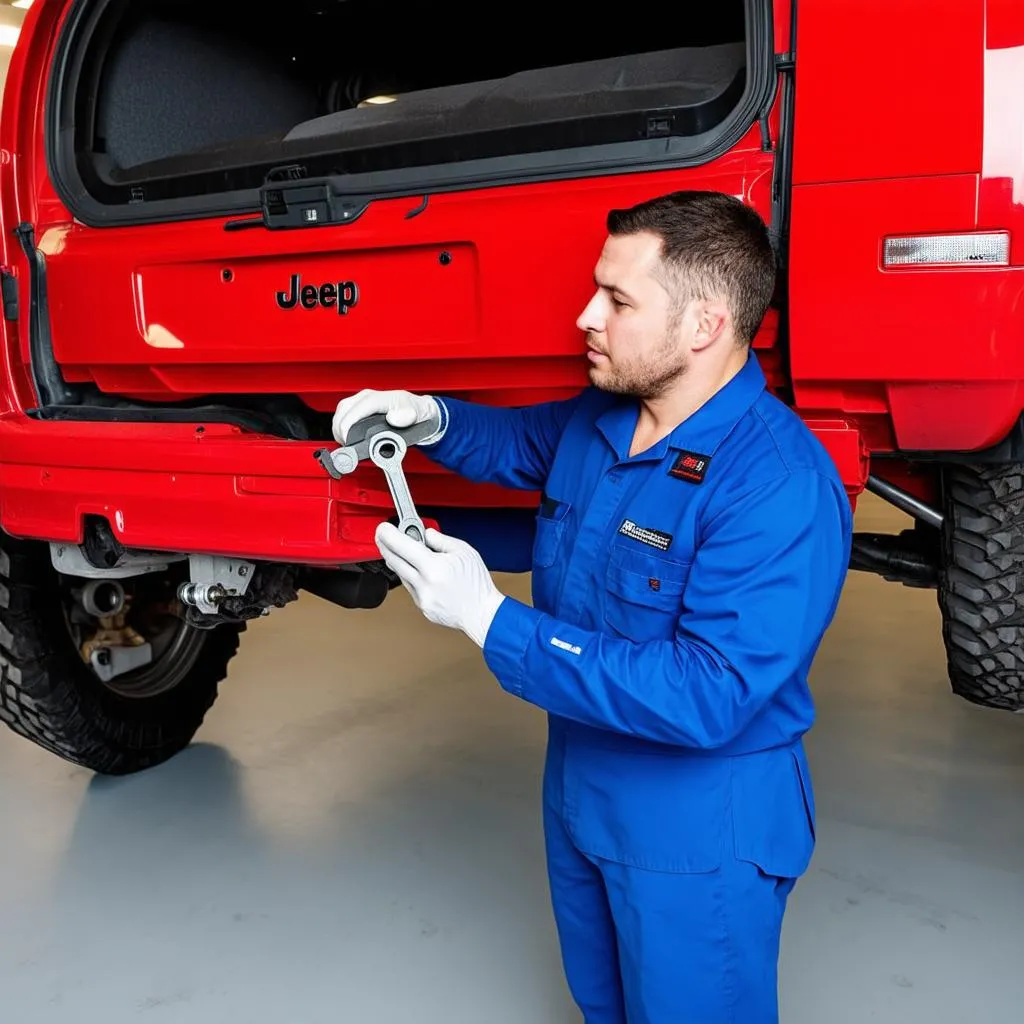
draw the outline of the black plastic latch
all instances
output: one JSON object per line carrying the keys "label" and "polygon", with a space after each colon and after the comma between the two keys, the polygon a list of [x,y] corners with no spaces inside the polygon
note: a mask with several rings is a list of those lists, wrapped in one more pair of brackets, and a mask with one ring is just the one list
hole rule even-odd
{"label": "black plastic latch", "polygon": [[16,277],[7,269],[0,269],[0,286],[2,286],[3,316],[6,321],[17,321],[19,313],[18,288]]}
{"label": "black plastic latch", "polygon": [[261,204],[264,225],[270,229],[305,228],[352,223],[364,212],[371,202],[369,198],[349,198],[336,195],[327,181],[304,181],[295,183],[267,183],[261,190]]}
{"label": "black plastic latch", "polygon": [[663,115],[651,115],[647,116],[646,135],[647,139],[669,137],[672,133],[672,120],[671,116]]}

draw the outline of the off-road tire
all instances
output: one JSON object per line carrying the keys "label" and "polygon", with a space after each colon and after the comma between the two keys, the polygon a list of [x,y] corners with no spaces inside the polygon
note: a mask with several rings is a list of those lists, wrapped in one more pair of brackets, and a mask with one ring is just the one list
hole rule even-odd
{"label": "off-road tire", "polygon": [[228,663],[237,651],[242,624],[230,624],[203,631],[202,646],[190,669],[169,689],[152,696],[125,697],[104,685],[77,652],[65,622],[59,578],[52,566],[47,545],[0,536],[0,719],[19,735],[73,763],[102,774],[125,775],[158,765],[188,746],[218,694],[218,684],[226,675]]}
{"label": "off-road tire", "polygon": [[938,593],[950,683],[954,693],[972,703],[994,709],[1024,711],[1024,464],[988,466],[951,466],[944,470],[944,519]]}

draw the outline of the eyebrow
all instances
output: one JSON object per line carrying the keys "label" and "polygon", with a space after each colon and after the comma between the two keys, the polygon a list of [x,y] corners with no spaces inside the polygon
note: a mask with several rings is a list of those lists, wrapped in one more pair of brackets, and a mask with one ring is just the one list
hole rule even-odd
{"label": "eyebrow", "polygon": [[599,280],[596,274],[594,276],[594,282],[597,287],[610,291],[618,293],[626,299],[631,302],[635,301],[629,293],[617,285],[606,283]]}

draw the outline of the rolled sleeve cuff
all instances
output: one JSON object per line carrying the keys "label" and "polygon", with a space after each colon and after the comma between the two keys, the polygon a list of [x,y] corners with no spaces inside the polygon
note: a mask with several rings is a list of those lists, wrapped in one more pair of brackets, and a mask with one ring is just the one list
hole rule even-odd
{"label": "rolled sleeve cuff", "polygon": [[444,437],[447,432],[450,420],[450,413],[447,404],[441,399],[436,396],[431,396],[438,408],[439,414],[439,425],[436,431],[431,435],[418,443],[419,446],[428,448],[436,446]]}
{"label": "rolled sleeve cuff", "polygon": [[483,651],[485,662],[504,690],[518,697],[523,697],[526,655],[543,617],[542,613],[510,597],[506,597],[500,606],[486,636]]}

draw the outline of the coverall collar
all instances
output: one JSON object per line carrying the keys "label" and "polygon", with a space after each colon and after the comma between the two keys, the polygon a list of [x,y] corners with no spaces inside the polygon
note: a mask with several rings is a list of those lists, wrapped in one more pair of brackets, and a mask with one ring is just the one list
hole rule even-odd
{"label": "coverall collar", "polygon": [[663,439],[646,451],[630,458],[629,452],[639,413],[638,403],[634,400],[620,402],[601,415],[596,422],[599,429],[611,446],[620,462],[661,461],[670,449],[689,451],[711,456],[737,423],[765,389],[766,379],[756,356],[751,349],[745,364],[733,378]]}

